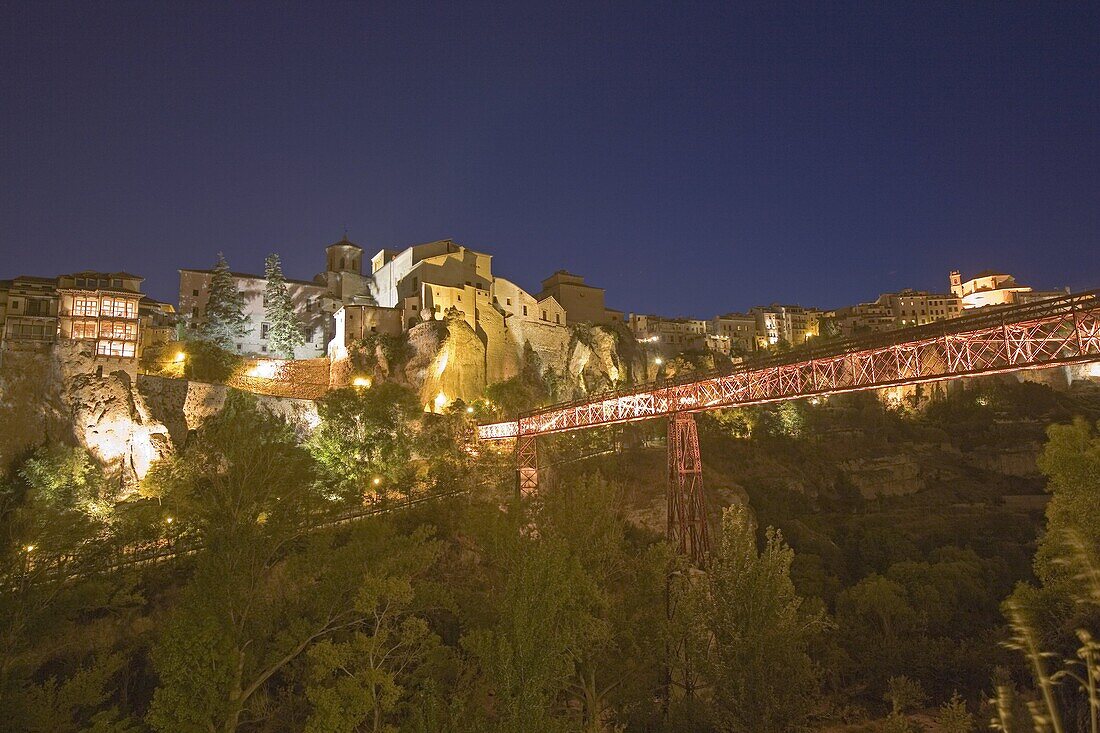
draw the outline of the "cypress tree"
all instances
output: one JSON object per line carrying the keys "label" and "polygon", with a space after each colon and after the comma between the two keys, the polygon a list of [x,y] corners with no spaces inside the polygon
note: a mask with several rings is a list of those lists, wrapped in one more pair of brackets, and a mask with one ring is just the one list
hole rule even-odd
{"label": "cypress tree", "polygon": [[265,313],[265,321],[268,325],[268,337],[269,352],[284,356],[293,360],[295,347],[302,345],[304,341],[301,327],[296,316],[281,267],[280,257],[276,254],[270,254],[265,261],[265,275],[267,282],[264,295]]}
{"label": "cypress tree", "polygon": [[199,323],[198,335],[202,339],[213,343],[226,350],[232,350],[237,339],[241,338],[251,330],[248,324],[248,319],[244,312],[244,296],[238,289],[223,254],[219,252],[217,262],[213,271],[206,309]]}

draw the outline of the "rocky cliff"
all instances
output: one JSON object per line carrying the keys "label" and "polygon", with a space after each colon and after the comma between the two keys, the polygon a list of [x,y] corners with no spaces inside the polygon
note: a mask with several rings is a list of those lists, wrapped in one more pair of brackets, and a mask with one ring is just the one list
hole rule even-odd
{"label": "rocky cliff", "polygon": [[[131,361],[94,359],[89,345],[78,343],[57,344],[51,352],[35,353],[6,352],[0,370],[0,468],[6,471],[18,455],[48,440],[82,446],[129,491],[146,474],[153,462],[176,449],[205,418],[221,410],[229,387],[137,374]],[[316,405],[310,400],[257,396],[258,400],[273,412],[284,416],[305,430],[316,421]]]}
{"label": "rocky cliff", "polygon": [[654,378],[652,361],[625,329],[584,324],[570,327],[526,323],[522,329],[510,327],[506,332],[490,323],[484,326],[501,332],[491,339],[484,330],[471,328],[461,317],[450,317],[418,324],[401,336],[373,336],[350,349],[348,360],[333,364],[333,386],[349,385],[356,377],[399,382],[416,390],[425,409],[436,409],[458,398],[469,402],[482,396],[488,384],[515,376],[533,361],[542,375],[556,386],[555,397],[566,400]]}

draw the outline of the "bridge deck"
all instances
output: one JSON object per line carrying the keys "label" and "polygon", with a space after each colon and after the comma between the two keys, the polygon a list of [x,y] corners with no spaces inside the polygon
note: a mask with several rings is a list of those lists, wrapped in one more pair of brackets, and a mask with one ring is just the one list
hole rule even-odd
{"label": "bridge deck", "polygon": [[815,396],[1094,361],[1100,361],[1100,291],[1092,291],[856,339],[850,339],[744,362],[726,373],[694,374],[684,381],[654,383],[591,396],[583,400],[550,406],[522,416],[517,420],[478,426],[479,439],[494,440],[559,432],[655,418],[679,412],[691,412],[750,405]]}

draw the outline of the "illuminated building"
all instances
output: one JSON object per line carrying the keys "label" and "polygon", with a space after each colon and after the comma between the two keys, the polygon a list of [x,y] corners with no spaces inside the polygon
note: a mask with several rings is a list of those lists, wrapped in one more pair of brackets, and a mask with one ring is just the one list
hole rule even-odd
{"label": "illuminated building", "polygon": [[59,298],[58,317],[58,332],[61,339],[94,341],[96,355],[103,357],[135,358],[139,355],[141,340],[140,331],[139,304],[143,297],[141,290],[142,277],[124,272],[111,273],[81,272],[59,277],[57,290]]}
{"label": "illuminated building", "polygon": [[141,291],[142,277],[124,272],[109,273],[86,271],[51,278],[20,276],[9,281],[0,281],[0,324],[4,349],[45,349],[58,341],[86,341],[94,345],[94,354],[100,358],[133,359],[140,355],[142,347],[142,330],[139,304],[145,297]]}
{"label": "illuminated building", "polygon": [[605,289],[586,284],[583,277],[563,270],[558,270],[549,277],[542,281],[542,291],[535,297],[540,301],[551,296],[563,308],[570,321],[576,323],[585,322],[597,324],[624,323],[624,315],[621,311],[605,308]]}
{"label": "illuminated building", "polygon": [[1012,275],[992,270],[986,270],[963,282],[958,270],[954,270],[948,275],[952,293],[960,298],[964,309],[993,306],[1006,306],[1057,297],[1064,295],[1069,291],[1034,291],[1031,287],[1018,284]]}
{"label": "illuminated building", "polygon": [[793,346],[798,345],[819,334],[819,321],[821,313],[818,309],[792,305],[773,304],[769,306],[758,306],[749,310],[756,320],[756,338],[758,346],[765,348],[784,342]]}

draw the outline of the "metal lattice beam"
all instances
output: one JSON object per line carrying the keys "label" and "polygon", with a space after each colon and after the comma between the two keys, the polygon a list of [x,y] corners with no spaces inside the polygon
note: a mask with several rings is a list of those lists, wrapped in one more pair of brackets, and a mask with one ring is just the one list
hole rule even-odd
{"label": "metal lattice beam", "polygon": [[534,434],[520,436],[516,439],[516,443],[514,456],[516,461],[517,475],[517,488],[520,495],[528,495],[538,492],[538,462],[536,438]]}
{"label": "metal lattice beam", "polygon": [[650,385],[591,397],[586,400],[549,407],[512,421],[478,426],[481,440],[495,440],[553,433],[649,419],[674,414],[789,400],[798,398],[1049,367],[1066,364],[1100,361],[1100,290],[1006,309],[978,314],[858,340],[849,340],[825,347],[749,362],[731,373],[708,375],[683,383]]}
{"label": "metal lattice beam", "polygon": [[710,549],[707,519],[702,477],[702,469],[696,424],[692,414],[676,413],[668,418],[668,439],[667,538],[671,546],[687,557],[697,566],[701,565]]}

